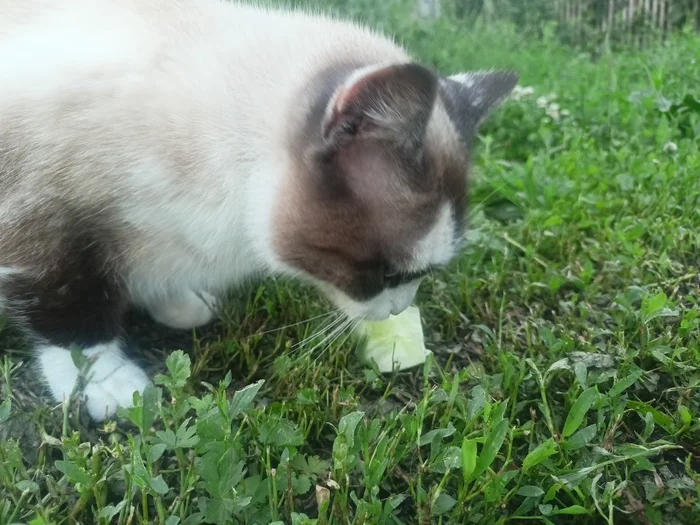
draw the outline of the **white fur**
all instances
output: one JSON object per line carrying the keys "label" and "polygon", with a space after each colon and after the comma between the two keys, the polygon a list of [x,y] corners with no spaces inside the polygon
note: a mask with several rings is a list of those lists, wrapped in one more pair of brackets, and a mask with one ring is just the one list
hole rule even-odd
{"label": "white fur", "polygon": [[[85,379],[85,387],[82,395],[85,399],[88,412],[92,419],[100,421],[115,414],[117,407],[127,407],[132,406],[134,391],[142,392],[149,381],[144,372],[136,365],[125,357],[121,351],[119,342],[97,345],[83,351],[84,355],[91,361]],[[79,371],[72,359],[70,351],[62,347],[51,346],[38,348],[38,360],[51,395],[55,401],[62,402],[69,398],[75,389],[79,375]]]}
{"label": "white fur", "polygon": [[476,81],[478,77],[475,73],[471,73],[467,72],[468,73],[461,73],[454,75],[450,76],[449,79],[462,84],[467,88],[471,88],[475,86]]}
{"label": "white fur", "polygon": [[414,270],[421,270],[428,267],[443,265],[450,261],[455,254],[455,248],[458,241],[456,236],[456,232],[452,205],[446,203],[439,212],[437,220],[429,232],[416,245],[414,249],[414,256],[412,266]]}
{"label": "white fur", "polygon": [[213,318],[216,312],[218,302],[216,298],[210,294],[203,292],[199,294],[188,290],[182,295],[175,297],[167,297],[161,302],[150,306],[150,312],[154,320],[170,327],[178,329],[188,329],[198,327],[209,323]]}

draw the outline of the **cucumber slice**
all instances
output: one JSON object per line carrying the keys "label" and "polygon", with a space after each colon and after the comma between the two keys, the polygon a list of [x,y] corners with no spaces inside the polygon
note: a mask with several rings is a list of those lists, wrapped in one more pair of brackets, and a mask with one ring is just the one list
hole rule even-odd
{"label": "cucumber slice", "polygon": [[424,363],[429,352],[425,347],[419,307],[412,306],[403,312],[384,321],[374,322],[365,321],[358,326],[357,331],[365,343],[359,347],[358,357],[365,363],[375,362],[379,371],[383,373],[391,373],[394,369],[401,370],[408,369]]}

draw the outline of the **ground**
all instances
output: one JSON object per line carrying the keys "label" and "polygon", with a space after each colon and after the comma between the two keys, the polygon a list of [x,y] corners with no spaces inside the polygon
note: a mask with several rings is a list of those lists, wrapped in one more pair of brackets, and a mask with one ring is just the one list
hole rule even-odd
{"label": "ground", "polygon": [[462,523],[687,524],[700,524],[700,348],[699,344],[700,154],[698,150],[700,69],[695,65],[700,38],[683,34],[641,51],[581,53],[550,39],[527,41],[508,27],[467,33],[447,20],[428,26],[404,24],[399,32],[411,51],[448,74],[472,67],[510,67],[522,72],[521,88],[485,125],[475,153],[468,243],[460,259],[425,283],[418,298],[431,357],[423,368],[383,376],[359,363],[352,337],[310,337],[331,322],[326,305],[313,291],[290,283],[266,282],[236,293],[213,327],[185,333],[164,329],[135,314],[128,325],[158,380],[122,423],[89,424],[77,404],[56,407],[40,396],[23,341],[7,326],[0,335],[3,356],[0,383],[0,523],[224,523],[261,524]]}

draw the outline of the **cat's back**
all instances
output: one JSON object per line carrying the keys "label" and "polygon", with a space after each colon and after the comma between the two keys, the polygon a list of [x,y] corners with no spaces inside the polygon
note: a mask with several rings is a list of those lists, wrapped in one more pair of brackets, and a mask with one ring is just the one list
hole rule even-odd
{"label": "cat's back", "polygon": [[388,39],[351,23],[310,14],[232,3],[221,0],[0,0],[0,78],[13,80],[0,83],[0,109],[23,102],[33,106],[70,93],[95,94],[125,90],[138,96],[151,94],[165,99],[177,88],[196,96],[210,96],[212,92],[235,93],[248,105],[256,102],[247,98],[275,96],[281,85],[305,81],[305,77],[333,62],[375,63],[405,58],[405,52]]}
{"label": "cat's back", "polygon": [[227,60],[265,67],[269,61],[274,61],[273,67],[284,67],[290,57],[304,60],[310,53],[320,57],[324,53],[349,54],[354,58],[385,59],[403,56],[403,51],[387,39],[352,23],[314,14],[213,0],[0,0],[0,72],[10,74],[23,72],[48,77],[50,73],[78,71],[80,67],[134,63],[155,66],[158,53],[180,54],[181,61],[187,61],[189,53],[198,53],[200,59],[229,53]]}
{"label": "cat's back", "polygon": [[404,52],[390,40],[351,23],[303,13],[231,3],[220,0],[0,0],[0,78],[11,80],[0,82],[0,119],[43,127],[55,115],[67,118],[79,111],[81,119],[70,121],[75,125],[88,125],[90,135],[93,122],[115,122],[146,111],[153,112],[153,123],[162,115],[187,112],[186,104],[190,103],[194,112],[207,121],[215,114],[242,122],[251,117],[267,127],[274,126],[279,117],[264,110],[272,106],[285,106],[287,100],[317,72],[336,62],[375,63],[405,58]]}
{"label": "cat's back", "polygon": [[[23,169],[0,169],[0,178],[7,182],[10,173],[38,173],[36,162],[48,166],[63,162],[76,181],[84,181],[83,170],[104,173],[127,164],[140,165],[147,159],[177,156],[177,152],[188,151],[187,159],[165,159],[180,169],[202,167],[214,145],[233,159],[247,158],[278,133],[284,118],[279,112],[295,105],[295,96],[317,72],[336,62],[375,63],[405,58],[404,52],[389,39],[347,22],[309,14],[232,3],[219,0],[0,0],[0,78],[11,80],[0,82],[0,131],[0,164],[18,166]],[[29,180],[23,175],[14,180]]]}
{"label": "cat's back", "polygon": [[85,94],[99,88],[100,80],[104,82],[124,74],[146,68],[160,39],[158,24],[149,26],[147,19],[131,2],[116,0],[0,0],[0,77],[11,80],[0,83],[0,111],[38,103],[37,110],[57,96],[80,93]]}

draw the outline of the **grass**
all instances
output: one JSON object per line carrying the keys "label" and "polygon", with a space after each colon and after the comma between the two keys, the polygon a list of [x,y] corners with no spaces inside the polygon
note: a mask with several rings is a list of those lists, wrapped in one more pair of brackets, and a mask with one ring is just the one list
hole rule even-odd
{"label": "grass", "polygon": [[535,93],[507,101],[483,130],[475,161],[468,247],[449,269],[425,282],[419,297],[431,357],[422,368],[384,376],[359,364],[352,340],[341,336],[328,346],[320,337],[298,344],[328,324],[327,306],[313,291],[288,283],[267,282],[234,295],[218,322],[204,330],[183,334],[162,329],[135,315],[129,325],[158,379],[121,423],[88,424],[77,403],[55,407],[40,396],[23,342],[7,326],[0,336],[5,355],[0,372],[0,523],[56,524],[85,523],[397,524],[401,523],[700,524],[700,318],[698,260],[700,249],[699,114],[696,99],[700,70],[695,63],[700,39],[684,34],[646,53],[631,51],[591,58],[549,40],[525,42],[509,27],[464,34],[447,20],[424,26],[398,19],[393,26],[419,56],[449,73],[468,67],[515,67]]}

